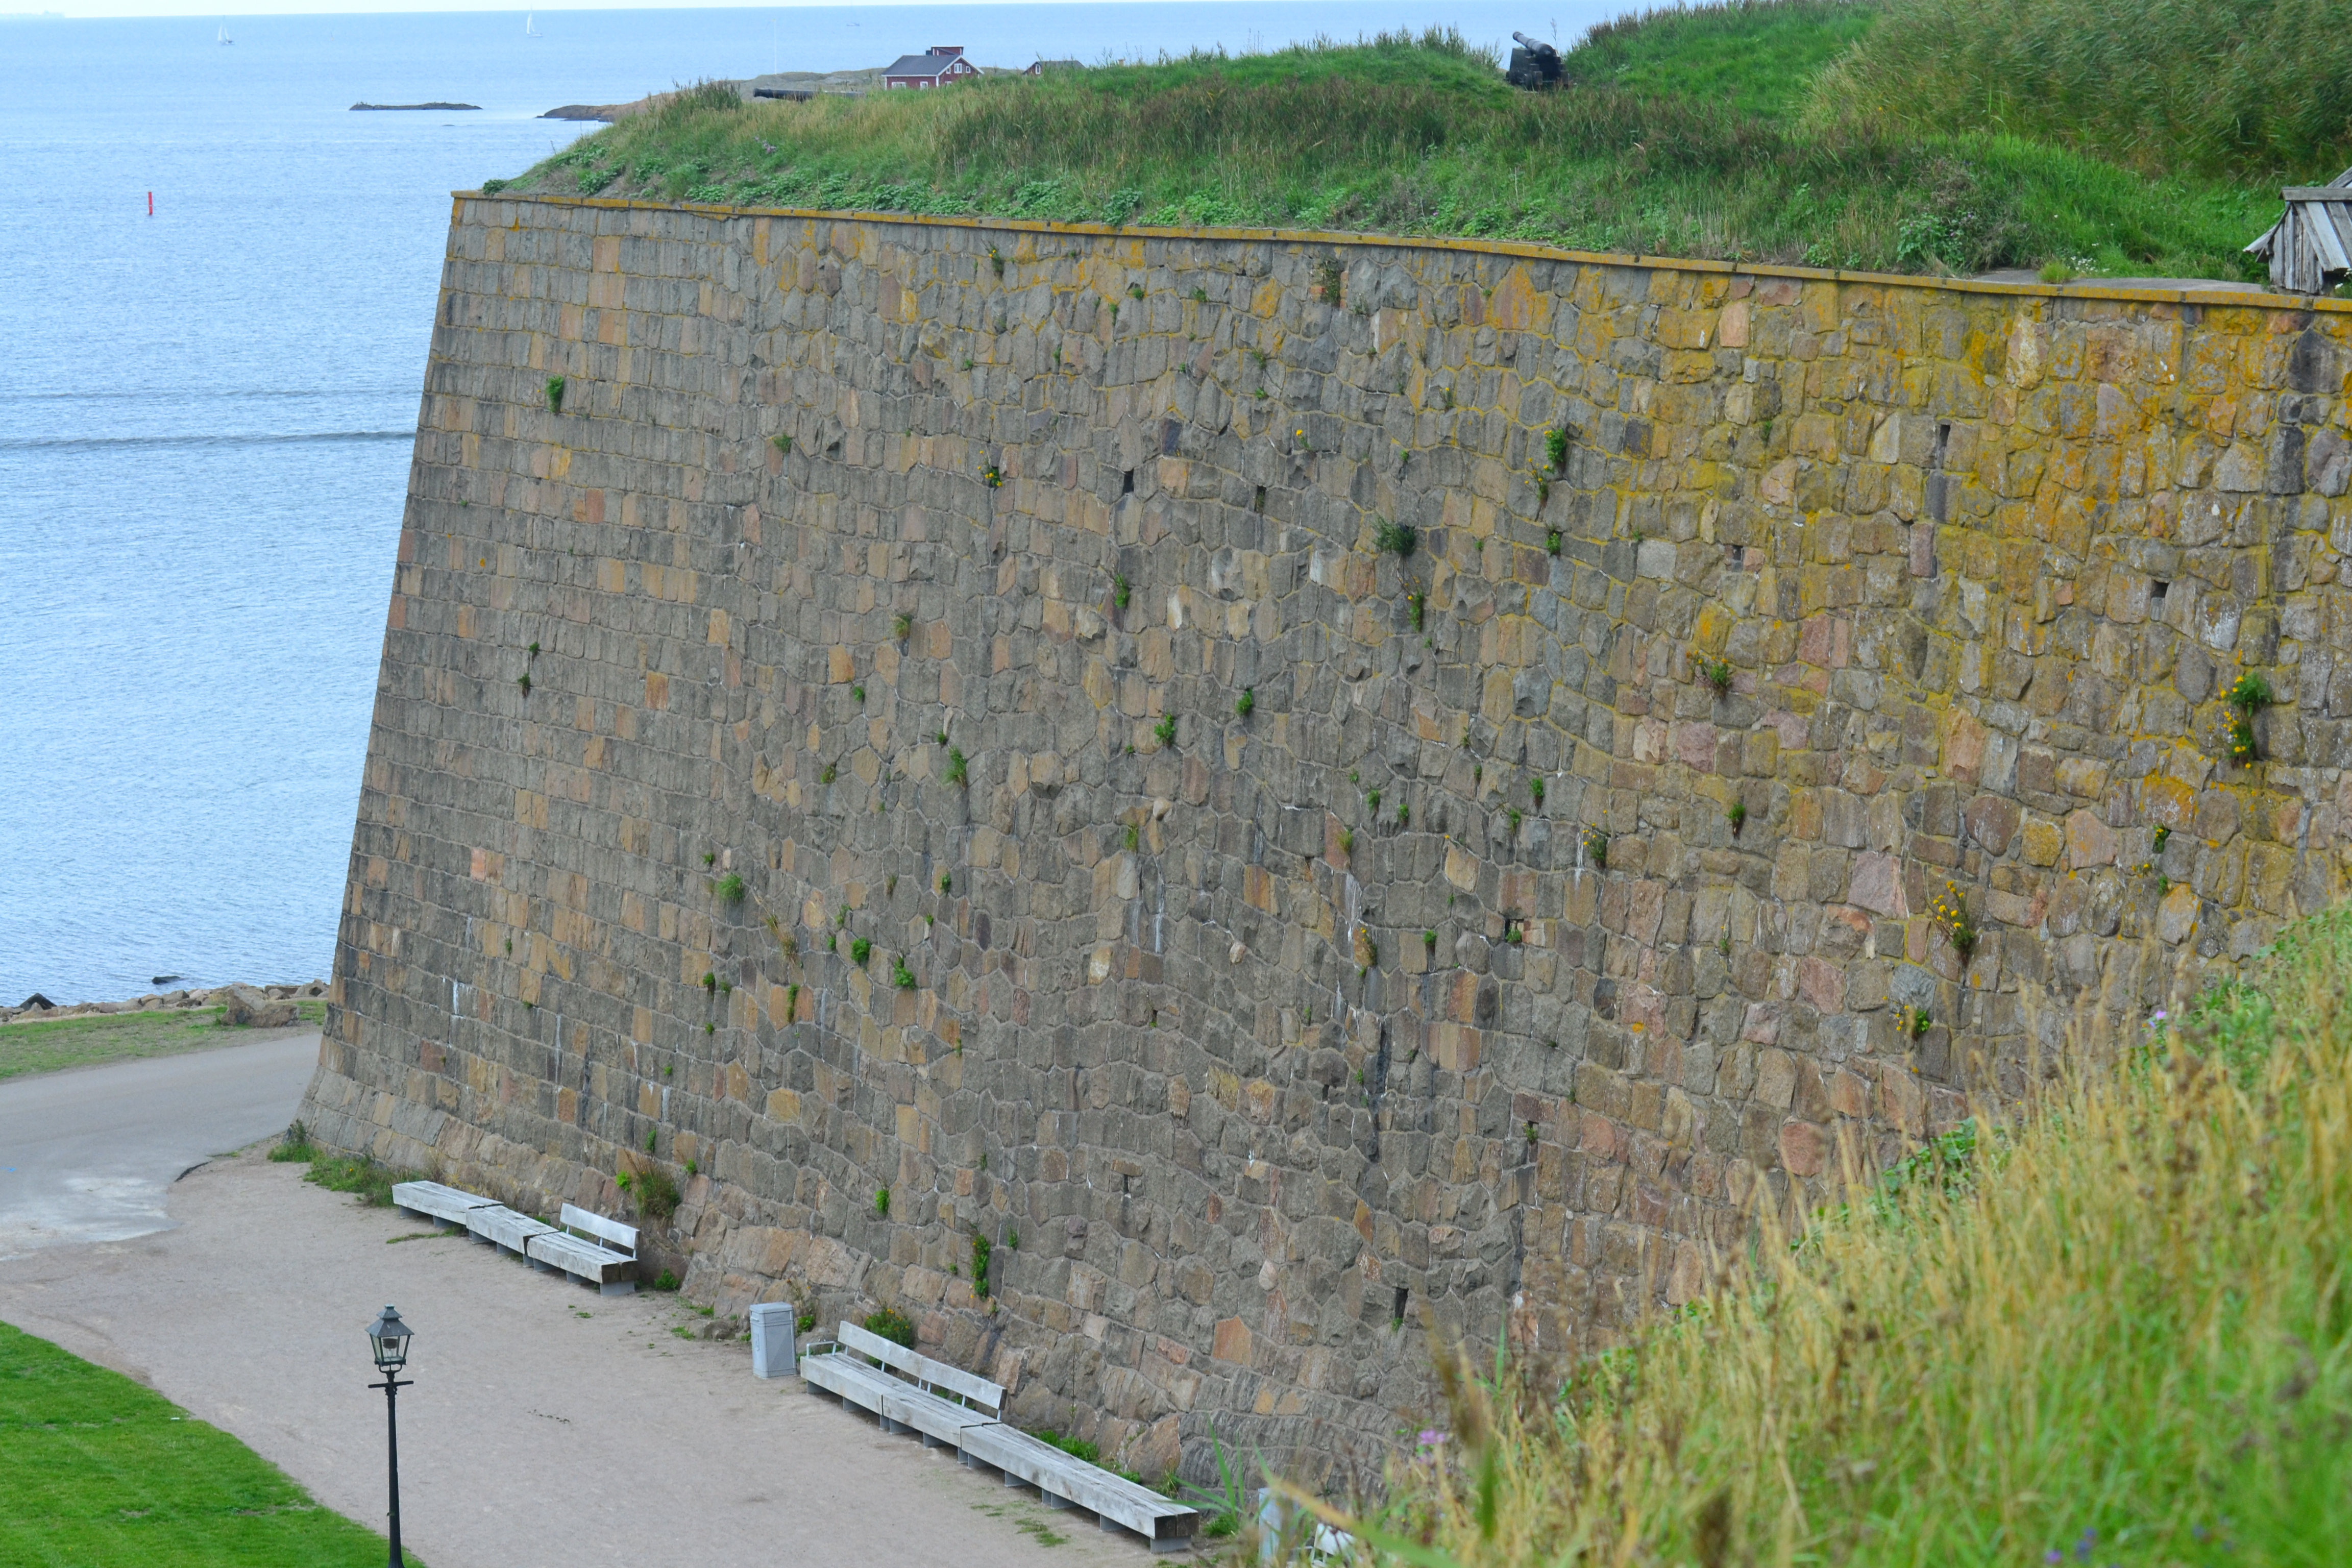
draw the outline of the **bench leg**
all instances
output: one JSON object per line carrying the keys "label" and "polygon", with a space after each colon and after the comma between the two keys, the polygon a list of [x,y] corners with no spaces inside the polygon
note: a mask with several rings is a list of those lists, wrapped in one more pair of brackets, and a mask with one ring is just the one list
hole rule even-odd
{"label": "bench leg", "polygon": [[1001,1472],[1003,1486],[1009,1489],[1020,1488],[1025,1484],[1022,1479],[1010,1470]]}
{"label": "bench leg", "polygon": [[1165,1538],[1155,1538],[1149,1543],[1153,1553],[1169,1553],[1192,1551],[1193,1542],[1191,1537],[1169,1537]]}
{"label": "bench leg", "polygon": [[1073,1507],[1071,1500],[1066,1498],[1059,1497],[1040,1487],[1040,1499],[1048,1509],[1067,1510]]}
{"label": "bench leg", "polygon": [[637,1289],[635,1281],[631,1280],[604,1282],[598,1286],[600,1294],[607,1296],[624,1296],[635,1294]]}

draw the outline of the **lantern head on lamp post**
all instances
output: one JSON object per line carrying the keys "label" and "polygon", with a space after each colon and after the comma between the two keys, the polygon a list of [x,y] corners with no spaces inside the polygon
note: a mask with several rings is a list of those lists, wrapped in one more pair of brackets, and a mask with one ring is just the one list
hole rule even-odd
{"label": "lantern head on lamp post", "polygon": [[376,1367],[388,1375],[395,1373],[404,1367],[408,1342],[413,1333],[399,1316],[394,1307],[388,1304],[369,1326],[367,1331]]}
{"label": "lantern head on lamp post", "polygon": [[395,1308],[388,1304],[366,1330],[375,1366],[383,1373],[384,1382],[369,1386],[383,1388],[387,1398],[390,1568],[403,1568],[398,1485],[395,1399],[397,1387],[411,1385],[397,1376],[404,1365],[413,1331],[400,1318]]}

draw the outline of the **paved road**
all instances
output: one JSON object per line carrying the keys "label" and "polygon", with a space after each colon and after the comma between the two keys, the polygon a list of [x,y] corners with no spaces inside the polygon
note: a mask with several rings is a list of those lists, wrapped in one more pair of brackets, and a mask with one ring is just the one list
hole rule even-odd
{"label": "paved road", "polygon": [[282,1131],[294,1116],[317,1060],[320,1036],[314,1031],[209,1050],[0,1081],[0,1259],[52,1245],[124,1240],[171,1227],[164,1194],[190,1165]]}

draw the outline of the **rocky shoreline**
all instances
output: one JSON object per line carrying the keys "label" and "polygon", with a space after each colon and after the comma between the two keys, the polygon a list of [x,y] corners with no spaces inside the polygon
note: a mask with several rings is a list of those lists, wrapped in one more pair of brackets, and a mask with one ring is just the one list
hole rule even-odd
{"label": "rocky shoreline", "polygon": [[180,989],[143,994],[125,1001],[81,1003],[59,1006],[37,992],[16,1006],[0,1006],[0,1026],[16,1022],[35,1022],[86,1016],[188,1010],[223,1006],[225,1022],[249,1026],[281,1027],[297,1021],[296,1002],[325,998],[328,989],[326,981],[315,980],[306,984],[256,986],[236,984],[212,988]]}

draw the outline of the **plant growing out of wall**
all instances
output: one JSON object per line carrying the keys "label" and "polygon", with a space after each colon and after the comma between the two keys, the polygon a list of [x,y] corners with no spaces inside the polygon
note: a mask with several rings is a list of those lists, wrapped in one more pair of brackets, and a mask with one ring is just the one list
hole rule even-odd
{"label": "plant growing out of wall", "polygon": [[1693,656],[1696,668],[1702,679],[1719,695],[1728,693],[1732,688],[1734,677],[1733,668],[1727,661],[1702,654]]}
{"label": "plant growing out of wall", "polygon": [[2258,672],[2248,671],[2242,673],[2224,694],[2224,700],[2234,711],[2228,730],[2228,743],[2231,759],[2242,766],[2257,760],[2259,755],[2252,726],[2253,716],[2276,700],[2268,681]]}
{"label": "plant growing out of wall", "polygon": [[707,993],[710,993],[715,994],[719,982],[715,973],[707,972],[702,977],[700,983]]}
{"label": "plant growing out of wall", "polygon": [[785,1010],[785,1018],[788,1023],[797,1019],[797,1000],[803,987],[795,982],[787,986],[787,1005]]}
{"label": "plant growing out of wall", "polygon": [[1400,803],[1397,808],[1395,820],[1400,827],[1406,826],[1410,823],[1410,806],[1408,803]]}
{"label": "plant growing out of wall", "polygon": [[915,1329],[910,1320],[894,1309],[885,1307],[867,1316],[862,1325],[871,1333],[909,1349],[915,1346]]}
{"label": "plant growing out of wall", "polygon": [[1344,284],[1344,271],[1336,254],[1318,264],[1314,274],[1316,287],[1319,289],[1326,303],[1336,309],[1343,304]]}
{"label": "plant growing out of wall", "polygon": [[855,701],[862,705],[866,700],[866,691],[862,684],[854,684],[851,689],[851,694]]}
{"label": "plant growing out of wall", "polygon": [[1907,1038],[1916,1038],[1924,1036],[1932,1026],[1932,1019],[1925,1007],[1906,1006],[1898,1013],[1897,1019],[1898,1033]]}
{"label": "plant growing out of wall", "polygon": [[532,681],[530,674],[527,670],[518,678],[516,683],[523,696],[528,697],[532,686]]}
{"label": "plant growing out of wall", "polygon": [[1743,801],[1734,799],[1728,806],[1726,815],[1732,832],[1736,836],[1740,832],[1747,816],[1747,808]]}
{"label": "plant growing out of wall", "polygon": [[746,885],[740,875],[731,872],[714,882],[712,890],[722,902],[731,905],[740,903],[746,897]]}
{"label": "plant growing out of wall", "polygon": [[1123,840],[1124,847],[1130,852],[1135,851],[1139,846],[1139,829],[1137,825],[1130,823],[1124,828]]}
{"label": "plant growing out of wall", "polygon": [[638,1173],[631,1187],[632,1194],[643,1216],[657,1221],[667,1220],[676,1213],[679,1204],[679,1194],[676,1183],[666,1172],[654,1168]]}
{"label": "plant growing out of wall", "polygon": [[984,1299],[991,1295],[990,1276],[992,1245],[986,1237],[975,1234],[971,1243],[971,1273],[972,1286],[975,1296]]}
{"label": "plant growing out of wall", "polygon": [[1154,734],[1163,747],[1172,745],[1175,740],[1177,726],[1176,717],[1171,714],[1163,717],[1154,727]]}
{"label": "plant growing out of wall", "polygon": [[793,438],[789,434],[780,433],[771,438],[771,445],[782,454],[789,455],[793,447]]}
{"label": "plant growing out of wall", "polygon": [[2152,838],[2152,855],[2160,858],[2165,851],[2171,830],[2168,826],[2159,825],[2154,828]]}
{"label": "plant growing out of wall", "polygon": [[872,946],[870,939],[859,937],[853,939],[851,945],[851,954],[854,963],[861,969],[866,965],[870,956]]}
{"label": "plant growing out of wall", "polygon": [[819,783],[830,785],[837,778],[837,771],[835,763],[827,763],[819,772]]}
{"label": "plant growing out of wall", "polygon": [[1131,595],[1131,585],[1123,573],[1114,573],[1114,603],[1117,607],[1123,610],[1129,606]]}
{"label": "plant growing out of wall", "polygon": [[566,378],[562,375],[555,375],[546,380],[545,392],[548,405],[551,413],[561,415],[566,386]]}
{"label": "plant growing out of wall", "polygon": [[1342,854],[1351,853],[1353,846],[1353,834],[1351,829],[1342,827],[1338,837]]}
{"label": "plant growing out of wall", "polygon": [[998,278],[1003,278],[1005,270],[1005,259],[995,247],[992,247],[989,256],[993,273]]}
{"label": "plant growing out of wall", "polygon": [[1945,931],[1951,945],[1964,966],[1969,963],[1980,935],[1967,912],[1964,900],[1954,881],[1948,881],[1946,892],[1937,898],[1931,910],[1932,917]]}
{"label": "plant growing out of wall", "polygon": [[1235,703],[1235,711],[1237,716],[1246,719],[1255,709],[1254,688],[1244,688],[1244,691]]}
{"label": "plant growing out of wall", "polygon": [[903,641],[909,636],[912,624],[910,616],[902,613],[895,616],[893,622],[893,632],[896,639]]}
{"label": "plant growing out of wall", "polygon": [[982,476],[986,486],[992,489],[1001,488],[1003,479],[1003,471],[996,464],[991,464],[984,468]]}
{"label": "plant growing out of wall", "polygon": [[1529,779],[1529,785],[1533,800],[1537,805],[1540,806],[1545,797],[1545,783],[1539,775]]}
{"label": "plant growing out of wall", "polygon": [[1376,514],[1374,537],[1376,550],[1395,554],[1402,560],[1409,558],[1417,548],[1417,531],[1413,526],[1396,523]]}
{"label": "plant growing out of wall", "polygon": [[1417,592],[1408,595],[1407,600],[1412,630],[1419,632],[1423,630],[1425,612],[1425,595]]}
{"label": "plant growing out of wall", "polygon": [[968,784],[968,761],[959,748],[950,747],[943,773],[943,782],[949,784],[961,786]]}
{"label": "plant growing out of wall", "polygon": [[874,1200],[874,1205],[877,1215],[887,1217],[890,1207],[890,1193],[887,1185],[877,1189]]}
{"label": "plant growing out of wall", "polygon": [[901,990],[914,990],[918,984],[918,978],[901,957],[893,957],[893,978],[895,985]]}
{"label": "plant growing out of wall", "polygon": [[1551,471],[1556,474],[1564,474],[1570,439],[1569,431],[1564,426],[1549,431],[1545,437],[1546,458]]}
{"label": "plant growing out of wall", "polygon": [[1513,838],[1517,837],[1523,821],[1523,815],[1517,807],[1508,807],[1507,811],[1510,834]]}
{"label": "plant growing out of wall", "polygon": [[1376,816],[1380,807],[1381,799],[1381,791],[1375,789],[1366,793],[1366,806],[1369,815]]}
{"label": "plant growing out of wall", "polygon": [[950,893],[952,886],[952,879],[950,873],[942,872],[938,880],[938,889],[943,895]]}
{"label": "plant growing out of wall", "polygon": [[1562,547],[1562,535],[1559,530],[1553,529],[1547,531],[1545,549],[1549,556],[1558,557],[1560,553]]}
{"label": "plant growing out of wall", "polygon": [[1607,868],[1610,836],[1597,826],[1586,828],[1581,837],[1581,846],[1587,857],[1597,868]]}

